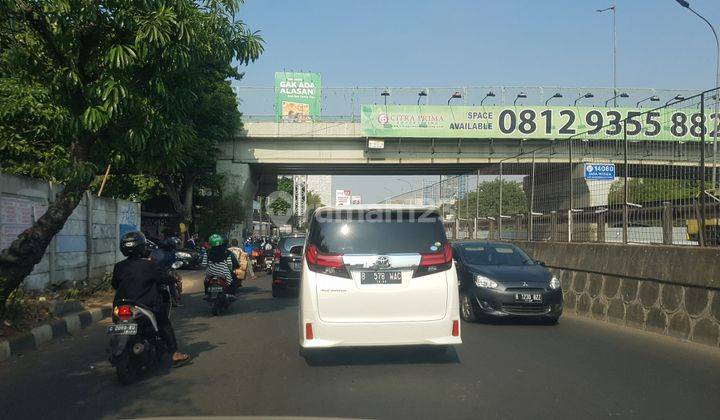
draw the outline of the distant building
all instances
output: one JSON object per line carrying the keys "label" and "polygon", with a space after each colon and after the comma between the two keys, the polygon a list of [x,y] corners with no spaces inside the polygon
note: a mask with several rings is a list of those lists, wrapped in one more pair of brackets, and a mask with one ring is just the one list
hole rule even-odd
{"label": "distant building", "polygon": [[333,205],[332,190],[332,175],[308,175],[307,178],[308,189],[319,196],[322,204],[327,205]]}

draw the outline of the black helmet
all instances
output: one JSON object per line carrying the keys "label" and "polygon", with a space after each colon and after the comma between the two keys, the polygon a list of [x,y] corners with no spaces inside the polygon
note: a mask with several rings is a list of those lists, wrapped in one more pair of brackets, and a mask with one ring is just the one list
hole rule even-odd
{"label": "black helmet", "polygon": [[120,242],[120,249],[123,255],[127,257],[143,257],[145,254],[147,242],[145,235],[141,232],[135,231],[123,235]]}

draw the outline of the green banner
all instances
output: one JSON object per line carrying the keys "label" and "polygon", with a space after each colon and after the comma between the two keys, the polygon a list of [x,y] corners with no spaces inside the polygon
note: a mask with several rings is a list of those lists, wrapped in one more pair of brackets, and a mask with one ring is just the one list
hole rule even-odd
{"label": "green banner", "polygon": [[275,76],[276,116],[278,121],[285,122],[309,122],[319,119],[321,111],[321,77],[319,73],[276,72]]}
{"label": "green banner", "polygon": [[537,139],[560,139],[574,136],[585,139],[612,139],[623,138],[623,120],[628,119],[625,123],[628,139],[669,140],[699,140],[703,129],[708,139],[714,135],[720,121],[720,116],[708,113],[704,119],[697,109],[664,109],[647,113],[643,109],[626,108],[557,107],[527,106],[508,107],[497,106],[362,105],[361,126],[363,137],[465,138],[497,139],[506,138]]}

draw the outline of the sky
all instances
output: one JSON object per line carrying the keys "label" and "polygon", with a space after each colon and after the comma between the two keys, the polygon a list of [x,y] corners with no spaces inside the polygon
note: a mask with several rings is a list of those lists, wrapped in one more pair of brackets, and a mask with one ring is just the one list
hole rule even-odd
{"label": "sky", "polygon": [[[499,0],[495,1],[445,0],[360,0],[246,0],[238,15],[251,29],[260,30],[267,47],[259,60],[242,69],[245,73],[241,86],[273,86],[275,71],[311,71],[321,73],[323,86],[346,87],[489,86],[493,85],[524,86],[612,87],[612,15],[594,11],[612,5],[612,0]],[[706,24],[674,0],[617,0],[617,85],[623,87],[685,89],[707,89],[714,85],[716,50],[712,33]],[[381,180],[388,188],[377,192],[378,178],[336,176],[332,188],[347,188],[364,196],[364,201],[372,202],[409,189],[408,183],[389,177]],[[691,6],[720,29],[720,0],[690,0]],[[401,177],[417,185],[418,177]]]}

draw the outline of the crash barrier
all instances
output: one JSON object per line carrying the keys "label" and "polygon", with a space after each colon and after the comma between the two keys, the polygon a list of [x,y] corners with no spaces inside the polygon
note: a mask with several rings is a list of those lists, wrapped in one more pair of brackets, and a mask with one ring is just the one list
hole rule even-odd
{"label": "crash barrier", "polygon": [[[112,271],[113,265],[123,257],[118,248],[119,237],[126,232],[140,229],[140,203],[100,197],[87,192],[78,206],[66,222],[63,228],[52,240],[41,262],[36,265],[32,273],[24,280],[23,287],[30,290],[40,290],[49,286],[98,278]],[[39,180],[0,173],[0,249],[5,249],[26,229],[39,219],[46,211],[49,205],[61,191],[64,186]]]}
{"label": "crash barrier", "polygon": [[581,243],[564,243],[512,241],[537,260],[544,262],[561,281],[566,312],[718,347],[720,343],[720,252],[717,248],[695,248],[676,246],[663,246]]}

